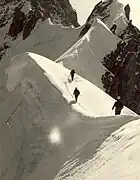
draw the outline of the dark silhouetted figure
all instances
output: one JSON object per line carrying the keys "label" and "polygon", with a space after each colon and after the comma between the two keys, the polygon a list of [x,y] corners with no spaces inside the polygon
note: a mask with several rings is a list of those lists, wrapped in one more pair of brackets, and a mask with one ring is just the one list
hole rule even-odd
{"label": "dark silhouetted figure", "polygon": [[115,107],[115,115],[120,115],[121,113],[122,108],[123,110],[123,103],[119,100],[121,99],[119,95],[117,98],[117,100],[114,104],[112,108],[112,111]]}
{"label": "dark silhouetted figure", "polygon": [[73,81],[74,77],[75,71],[73,68],[70,73],[72,81]]}
{"label": "dark silhouetted figure", "polygon": [[80,95],[80,91],[76,88],[78,87],[76,87],[73,93],[75,97],[75,98],[76,103],[79,95]]}
{"label": "dark silhouetted figure", "polygon": [[110,32],[111,30],[114,35],[117,27],[117,26],[115,23],[111,28],[110,30]]}

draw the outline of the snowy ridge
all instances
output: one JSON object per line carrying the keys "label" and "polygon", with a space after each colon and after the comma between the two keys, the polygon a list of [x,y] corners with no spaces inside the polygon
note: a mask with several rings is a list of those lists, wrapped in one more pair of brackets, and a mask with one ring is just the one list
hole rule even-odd
{"label": "snowy ridge", "polygon": [[[8,45],[10,46],[9,47],[5,53],[3,54],[1,62],[1,67],[3,67],[3,71],[11,61],[11,58],[19,54],[30,51],[34,52],[54,60],[60,56],[61,55],[74,44],[77,42],[78,36],[80,32],[82,27],[75,29],[71,27],[65,28],[67,27],[62,27],[59,25],[50,25],[47,20],[42,23],[41,22],[36,25],[37,26],[29,37],[23,41],[21,36],[18,37],[15,41],[9,40]],[[3,81],[1,77],[0,78],[2,82]],[[0,37],[4,37],[3,35]],[[5,31],[5,29],[2,30]],[[47,33],[46,31],[47,28]]]}
{"label": "snowy ridge", "polygon": [[106,69],[102,64],[103,57],[110,51],[115,49],[117,47],[117,43],[121,40],[116,36],[115,36],[101,20],[97,19],[92,26],[86,35],[85,35],[74,45],[66,52],[55,61],[70,69],[75,68],[76,72],[83,77],[102,89],[103,91],[103,85],[101,81],[102,76],[106,70]]}
{"label": "snowy ridge", "polygon": [[[22,79],[22,71],[32,59],[36,62],[39,67],[43,70],[45,74],[53,85],[62,93],[62,95],[75,110],[87,116],[95,117],[112,115],[111,109],[114,102],[112,98],[97,87],[91,83],[77,75],[74,82],[71,82],[71,80],[69,76],[70,71],[62,66],[46,58],[36,54],[32,53],[28,53],[28,54],[19,55],[12,60],[12,64],[8,71],[8,78],[7,87],[9,91],[13,90]],[[75,103],[73,95],[72,95],[75,88],[77,86],[81,93],[79,99],[78,103]],[[136,115],[136,114],[126,108],[124,108],[123,113],[124,114]],[[97,96],[98,93],[98,100],[95,105],[95,103]],[[100,107],[101,103],[102,105],[102,110]],[[17,64],[17,59],[21,59],[19,60]],[[105,104],[103,103],[106,102]]]}

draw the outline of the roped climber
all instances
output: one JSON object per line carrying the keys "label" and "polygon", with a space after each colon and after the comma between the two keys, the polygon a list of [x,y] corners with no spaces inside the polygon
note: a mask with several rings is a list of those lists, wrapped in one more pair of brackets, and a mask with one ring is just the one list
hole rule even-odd
{"label": "roped climber", "polygon": [[72,81],[73,81],[74,77],[75,71],[73,68],[70,73]]}
{"label": "roped climber", "polygon": [[112,111],[115,107],[115,115],[120,115],[121,114],[121,110],[122,110],[124,105],[123,104],[120,100],[122,98],[119,96],[118,95],[117,100],[114,104],[112,108]]}
{"label": "roped climber", "polygon": [[76,88],[78,87],[76,87],[73,93],[74,97],[75,95],[75,100],[77,103],[78,97],[80,95],[80,91]]}

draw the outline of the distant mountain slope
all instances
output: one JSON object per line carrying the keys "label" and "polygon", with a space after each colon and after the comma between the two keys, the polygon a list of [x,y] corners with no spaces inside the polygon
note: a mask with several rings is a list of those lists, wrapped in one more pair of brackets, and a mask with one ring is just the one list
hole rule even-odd
{"label": "distant mountain slope", "polygon": [[66,67],[70,69],[74,68],[79,75],[80,75],[94,84],[102,89],[104,89],[103,87],[102,76],[105,72],[109,75],[112,76],[106,68],[101,63],[104,56],[110,51],[116,49],[117,45],[117,44],[120,40],[119,38],[115,36],[101,20],[97,19],[93,24],[91,28],[87,34],[82,38],[65,53],[56,60],[56,62],[58,62],[62,64]]}
{"label": "distant mountain slope", "polygon": [[69,0],[65,1],[64,0],[60,1],[54,0],[53,1],[47,0],[26,0],[28,1],[22,0],[17,1],[13,0],[7,1],[2,0],[0,4],[0,17],[1,21],[0,22],[0,26],[1,28],[5,26],[6,25],[10,25],[9,31],[7,32],[9,36],[13,37],[15,39],[19,33],[23,33],[23,39],[26,39],[30,34],[32,30],[33,30],[39,19],[43,21],[49,18],[50,18],[52,22],[61,24],[67,26],[74,25],[76,28],[78,25],[76,12],[73,9],[69,2]]}
{"label": "distant mountain slope", "polygon": [[[36,37],[32,34],[40,28],[42,29],[42,27],[45,23],[47,20],[47,24],[53,24],[51,23],[58,24],[62,26],[63,26],[62,31],[63,31],[64,26],[67,27],[78,27],[79,25],[77,20],[77,16],[76,12],[72,7],[68,0],[56,1],[58,0],[49,1],[51,0],[17,0],[19,1],[13,0],[7,0],[9,1],[2,0],[0,3],[0,62],[3,57],[6,54],[11,57],[8,51],[14,51],[19,48],[16,46],[19,45],[19,41],[21,43],[29,37],[33,35],[34,39],[34,40],[31,41],[36,43],[32,44],[28,42],[31,45],[29,49],[28,49],[24,51],[21,47],[21,52],[19,51],[16,52],[19,53],[32,50],[34,48],[30,49],[30,48],[35,44],[39,44],[41,43],[39,39],[41,33],[45,36],[46,33],[50,37],[54,35],[48,33],[47,29],[44,29],[43,32],[39,30],[36,36]],[[44,37],[44,40],[48,42],[51,39],[49,38]],[[68,49],[66,44],[66,48],[59,50],[63,52]],[[70,47],[72,43],[70,43],[68,47]],[[57,55],[60,56],[61,52]],[[16,55],[13,52],[13,56]],[[47,57],[46,53],[41,55],[46,55]],[[56,31],[58,30],[56,27]],[[9,49],[12,48],[12,50]],[[36,52],[39,53],[39,51]],[[54,34],[54,29],[53,32]]]}
{"label": "distant mountain slope", "polygon": [[71,27],[63,27],[59,25],[50,25],[48,21],[44,21],[44,22],[39,24],[36,30],[34,30],[32,34],[26,39],[23,41],[21,38],[21,36],[14,41],[9,41],[9,47],[5,56],[3,54],[3,60],[9,58],[9,59],[14,56],[21,53],[28,51],[34,52],[39,54],[50,58],[53,60],[54,60],[64,53],[68,49],[79,39],[78,36],[79,32],[80,32],[82,27],[76,29]]}

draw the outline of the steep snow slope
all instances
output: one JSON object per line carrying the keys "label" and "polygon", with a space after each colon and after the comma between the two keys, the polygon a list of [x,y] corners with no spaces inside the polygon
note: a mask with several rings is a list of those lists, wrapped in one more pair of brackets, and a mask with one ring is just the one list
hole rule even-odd
{"label": "steep snow slope", "polygon": [[[3,75],[2,75],[5,68],[7,68],[7,67],[10,62],[12,57],[20,53],[25,53],[23,52],[30,51],[35,52],[41,55],[43,55],[49,57],[53,60],[54,60],[62,54],[77,41],[79,33],[81,29],[81,27],[76,29],[72,28],[73,27],[66,28],[59,25],[50,25],[49,21],[45,21],[42,23],[38,24],[38,25],[29,37],[23,41],[21,36],[19,36],[14,42],[10,39],[8,39],[8,47],[5,43],[5,45],[0,53],[0,61],[1,59],[0,68],[1,69],[0,74],[1,74],[0,79],[1,83],[3,80]],[[5,46],[9,48],[6,50]]]}
{"label": "steep snow slope", "polygon": [[109,51],[113,50],[117,47],[117,43],[121,40],[113,34],[112,33],[103,22],[98,19],[97,19],[87,34],[74,45],[66,52],[55,61],[59,63],[60,63],[64,66],[70,69],[74,68],[79,75],[80,75],[94,84],[102,89],[103,89],[103,85],[101,79],[102,76],[106,70],[104,66],[103,66],[101,62],[103,58]]}
{"label": "steep snow slope", "polygon": [[[46,59],[47,58],[31,53],[29,53],[29,57],[33,58],[36,63],[43,69],[45,73],[52,83],[53,84],[60,90],[63,96],[73,108],[87,116],[94,116],[92,117],[99,116],[106,116],[111,115],[111,108],[114,102],[114,100],[109,96],[101,90],[91,83],[77,75],[75,81],[71,83],[71,80],[69,76],[70,71],[62,66],[51,61]],[[73,95],[72,95],[75,88],[77,86],[81,93],[79,97],[78,103],[75,103]],[[124,108],[123,114],[131,115],[135,115],[136,114],[132,112],[126,108]],[[10,74],[9,77],[9,85],[13,79],[13,78]],[[23,56],[23,61],[27,59],[26,56],[27,56],[26,54],[24,58]],[[98,95],[98,102],[95,103],[97,95]],[[102,108],[100,108],[100,107],[102,103]],[[13,71],[12,68],[11,71]],[[14,80],[15,82],[15,77]]]}
{"label": "steep snow slope", "polygon": [[[91,158],[104,140],[114,131],[124,124],[139,117],[130,115],[135,114],[125,108],[124,113],[129,113],[129,116],[118,116],[91,118],[83,116],[84,111],[80,105],[71,105],[76,108],[73,110],[68,103],[64,100],[63,95],[67,101],[74,99],[70,96],[63,82],[67,80],[68,70],[57,64],[43,57],[32,53],[15,56],[5,74],[1,74],[2,78],[0,90],[0,109],[1,115],[0,124],[0,153],[1,157],[0,162],[0,179],[21,180],[37,180],[41,177],[42,180],[53,180],[63,164],[67,161],[72,158],[76,166],[77,157],[75,156],[79,151],[81,156],[78,159],[81,164]],[[75,80],[75,85],[81,88],[81,92],[85,90],[85,86],[91,88],[91,91],[98,92],[100,96],[104,96],[104,102],[102,114],[106,115],[114,102],[114,100],[87,81],[77,76],[77,80],[81,81],[81,84]],[[82,94],[79,100],[81,105],[84,101],[86,108],[88,106],[84,96],[88,97],[88,95]],[[70,83],[68,86],[68,90],[73,90],[74,84]],[[95,109],[96,113],[100,113],[100,110]],[[87,88],[86,93],[91,92]],[[77,109],[82,112],[78,114]],[[90,94],[95,97],[94,93]],[[93,100],[97,101],[97,97]],[[106,103],[110,103],[108,107]]]}
{"label": "steep snow slope", "polygon": [[48,21],[43,21],[45,22],[40,22],[36,28],[32,33],[26,40],[22,41],[21,37],[17,38],[16,41],[10,41],[9,44],[11,48],[7,51],[8,56],[11,57],[12,57],[20,53],[25,53],[23,52],[30,51],[35,52],[42,55],[50,58],[54,60],[61,55],[78,40],[79,31],[80,32],[82,27],[76,29],[71,27],[66,28],[59,25],[50,25]]}
{"label": "steep snow slope", "polygon": [[93,159],[74,169],[65,176],[67,174],[63,174],[62,176],[58,175],[56,179],[75,180],[79,180],[83,179],[88,180],[93,180],[94,178],[98,180],[104,180],[105,176],[108,179],[120,180],[125,180],[140,179],[139,168],[140,164],[139,159],[139,152],[140,148],[139,144],[140,140],[140,120],[136,121],[134,121],[129,123],[125,125],[115,132],[111,134],[111,135],[101,146],[96,154],[93,158]]}

